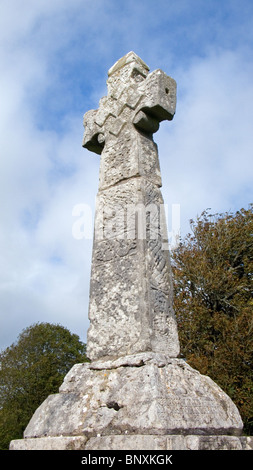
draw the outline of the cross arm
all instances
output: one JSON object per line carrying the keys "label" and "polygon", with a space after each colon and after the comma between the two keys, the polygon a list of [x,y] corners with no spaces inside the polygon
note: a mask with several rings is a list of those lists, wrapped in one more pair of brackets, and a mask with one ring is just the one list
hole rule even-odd
{"label": "cross arm", "polygon": [[99,110],[90,110],[84,114],[83,122],[85,129],[82,146],[87,149],[100,155],[102,152],[104,145],[104,139],[101,133],[101,128],[96,122],[96,116]]}
{"label": "cross arm", "polygon": [[148,132],[156,132],[159,127],[159,122],[166,120],[172,120],[174,116],[176,108],[176,82],[172,78],[165,74],[162,70],[158,69],[148,75],[143,84],[143,98],[138,106],[138,110],[134,118],[133,123],[138,129]]}

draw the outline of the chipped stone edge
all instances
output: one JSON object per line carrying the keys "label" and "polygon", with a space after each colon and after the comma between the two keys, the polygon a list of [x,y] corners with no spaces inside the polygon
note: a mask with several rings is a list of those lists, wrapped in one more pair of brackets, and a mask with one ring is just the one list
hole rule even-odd
{"label": "chipped stone edge", "polygon": [[173,358],[169,357],[162,353],[157,353],[150,351],[146,352],[142,352],[130,355],[128,355],[116,358],[101,359],[93,361],[89,364],[89,369],[94,370],[112,369],[116,369],[120,367],[139,367],[149,363],[155,364],[159,367],[163,367],[169,364],[175,364],[182,365],[187,363],[183,359]]}
{"label": "chipped stone edge", "polygon": [[253,437],[249,436],[239,436],[241,437],[222,435],[208,435],[204,436],[194,435],[166,435],[162,436],[152,435],[137,435],[113,435],[92,437],[89,439],[85,436],[67,436],[35,438],[29,438],[11,441],[10,446],[10,450],[244,450],[253,450]]}

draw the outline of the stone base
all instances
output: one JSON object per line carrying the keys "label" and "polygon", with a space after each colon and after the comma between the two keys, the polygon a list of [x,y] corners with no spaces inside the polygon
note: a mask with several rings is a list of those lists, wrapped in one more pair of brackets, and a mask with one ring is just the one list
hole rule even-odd
{"label": "stone base", "polygon": [[170,450],[253,450],[253,437],[247,437],[225,436],[223,435],[217,436],[177,435],[158,436],[156,435],[116,435],[112,436],[93,437],[89,439],[83,436],[34,438],[30,438],[12,441],[10,445],[10,450],[150,450],[157,450],[161,451]]}
{"label": "stone base", "polygon": [[233,402],[212,380],[193,369],[183,359],[169,358],[160,353],[147,352],[118,358],[114,360],[101,360],[90,363],[76,364],[66,376],[58,394],[50,395],[35,412],[25,431],[23,440],[12,441],[10,448],[14,450],[21,449],[97,449],[129,450],[158,449],[241,449],[249,444],[246,438],[240,437],[243,425],[239,412]]}
{"label": "stone base", "polygon": [[16,440],[11,441],[10,445],[9,450],[84,450],[86,442],[87,442],[87,438],[83,436],[58,436],[56,437],[32,438]]}

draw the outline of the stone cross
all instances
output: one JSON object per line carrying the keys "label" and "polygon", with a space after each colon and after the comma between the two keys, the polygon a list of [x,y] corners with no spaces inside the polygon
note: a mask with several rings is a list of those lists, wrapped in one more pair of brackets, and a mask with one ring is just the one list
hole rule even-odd
{"label": "stone cross", "polygon": [[200,450],[241,450],[252,449],[253,437],[240,437],[243,424],[237,408],[232,401],[209,377],[202,375],[178,357],[179,351],[177,328],[172,306],[171,273],[168,252],[163,249],[167,241],[162,213],[163,202],[160,190],[161,182],[157,150],[152,137],[162,119],[172,119],[175,111],[176,83],[159,69],[148,75],[148,67],[131,51],[109,70],[108,96],[102,99],[98,110],[86,113],[84,117],[85,130],[83,146],[101,155],[100,180],[97,201],[90,292],[89,326],[87,352],[92,362],[75,364],[66,376],[58,393],[49,395],[36,411],[24,432],[24,439],[11,441],[11,450],[123,450],[127,449]]}
{"label": "stone cross", "polygon": [[157,148],[151,135],[158,130],[160,121],[173,119],[176,103],[176,82],[159,69],[149,74],[149,68],[135,53],[129,52],[109,70],[107,83],[108,95],[100,100],[99,109],[88,111],[84,116],[85,131],[82,146],[101,155],[99,185],[96,208],[90,291],[89,319],[90,323],[87,340],[87,355],[92,361],[102,357],[117,357],[145,351],[163,352],[171,357],[177,357],[179,353],[177,327],[172,305],[171,271],[168,251],[163,249],[167,241],[167,235],[164,220],[163,200],[160,189],[161,179]]}

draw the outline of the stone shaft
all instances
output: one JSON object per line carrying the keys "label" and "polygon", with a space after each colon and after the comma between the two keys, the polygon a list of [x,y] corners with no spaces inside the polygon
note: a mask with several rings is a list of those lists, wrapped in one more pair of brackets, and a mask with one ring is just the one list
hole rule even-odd
{"label": "stone shaft", "polygon": [[157,147],[151,135],[158,130],[160,121],[172,119],[175,112],[176,98],[176,82],[159,69],[149,74],[147,65],[132,51],[116,63],[109,71],[108,86],[108,95],[100,100],[99,109],[88,111],[84,116],[85,132],[83,142],[84,147],[101,155],[99,189],[97,197],[91,278],[89,315],[90,323],[87,342],[87,355],[93,360],[106,356],[119,356],[145,351],[165,352],[171,357],[176,357],[179,353],[179,346],[176,322],[172,306],[171,271],[168,250],[168,242],[161,191],[161,179]]}

